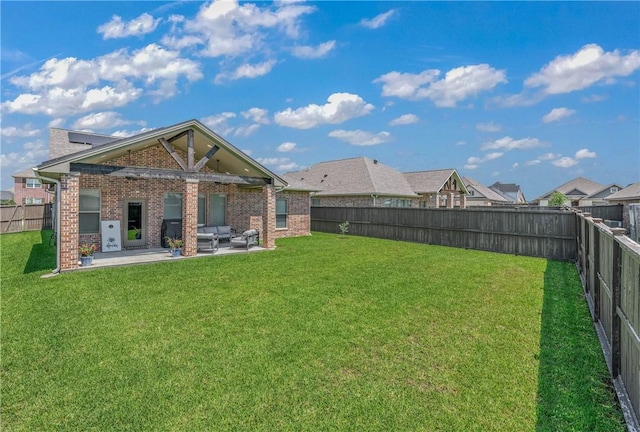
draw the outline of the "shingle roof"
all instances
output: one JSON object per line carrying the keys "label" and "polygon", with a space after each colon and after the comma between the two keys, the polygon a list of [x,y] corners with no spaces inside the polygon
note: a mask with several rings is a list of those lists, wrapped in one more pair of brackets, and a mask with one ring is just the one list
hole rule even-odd
{"label": "shingle roof", "polygon": [[[441,170],[434,170],[403,173],[411,188],[418,193],[438,193],[449,179],[452,176],[456,177],[463,183],[455,169],[443,169]],[[457,185],[462,190],[466,192],[464,184]]]}
{"label": "shingle roof", "polygon": [[502,202],[509,202],[510,200],[505,197],[494,190],[490,188],[483,185],[477,181],[473,179],[466,177],[462,177],[463,182],[465,183],[467,187],[471,187],[477,191],[481,194],[487,199],[491,201]]}
{"label": "shingle roof", "polygon": [[636,182],[622,189],[615,193],[610,195],[604,199],[614,201],[621,200],[640,200],[640,182]]}
{"label": "shingle roof", "polygon": [[500,182],[496,182],[490,186],[489,187],[497,190],[504,193],[518,193],[521,189],[519,185],[512,183],[505,184]]}
{"label": "shingle roof", "polygon": [[416,197],[416,195],[400,172],[375,160],[364,157],[330,161],[318,163],[300,171],[288,173],[282,176],[298,184],[302,183],[308,187],[319,191],[316,196],[355,195],[379,195],[405,197]]}
{"label": "shingle roof", "polygon": [[29,168],[11,175],[13,176],[11,177],[18,178],[36,178],[36,176],[34,172],[31,168]]}
{"label": "shingle roof", "polygon": [[555,188],[542,195],[535,200],[543,199],[549,197],[552,193],[557,191],[566,194],[575,190],[582,192],[586,196],[590,195],[599,191],[605,186],[603,185],[583,177],[578,177]]}

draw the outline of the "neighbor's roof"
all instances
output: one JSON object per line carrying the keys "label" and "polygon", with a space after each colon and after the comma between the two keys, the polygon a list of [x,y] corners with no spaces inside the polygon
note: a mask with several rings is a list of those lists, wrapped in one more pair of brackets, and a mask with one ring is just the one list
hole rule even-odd
{"label": "neighbor's roof", "polygon": [[610,195],[605,198],[607,200],[614,201],[621,200],[619,201],[626,200],[640,200],[640,182],[636,182],[622,189],[615,193]]}
{"label": "neighbor's roof", "polygon": [[34,172],[32,168],[29,168],[14,174],[12,174],[12,177],[17,178],[36,178],[36,174]]}
{"label": "neighbor's roof", "polygon": [[[463,181],[467,187],[471,187],[477,191],[481,194],[487,199],[491,201],[502,202],[508,202],[511,201],[496,191],[490,188],[483,185],[477,181],[473,179],[466,177],[462,177]],[[466,199],[473,199],[471,196]]]}
{"label": "neighbor's roof", "polygon": [[497,190],[504,193],[516,193],[521,192],[521,189],[519,185],[512,183],[507,183],[507,184],[499,182],[496,182],[490,186],[489,187]]}
{"label": "neighbor's roof", "polygon": [[167,140],[175,138],[171,143],[174,147],[187,153],[187,137],[182,133],[190,129],[194,130],[194,150],[196,160],[203,157],[214,145],[220,148],[207,163],[215,172],[252,177],[272,178],[276,186],[286,186],[286,182],[280,177],[238,149],[197,120],[193,119],[177,124],[148,131],[129,137],[118,139],[114,141],[104,140],[91,141],[90,147],[78,152],[61,156],[42,163],[37,168],[39,172],[45,175],[65,173],[69,171],[71,163],[78,162],[96,164],[159,144],[158,139],[163,138]]}
{"label": "neighbor's roof", "polygon": [[364,157],[337,160],[318,163],[300,171],[288,173],[284,176],[287,181],[291,180],[296,184],[304,184],[311,190],[318,190],[317,196],[364,195],[379,195],[401,197],[417,197],[402,174],[396,170],[377,161]]}
{"label": "neighbor's roof", "polygon": [[560,192],[566,195],[567,194],[575,190],[582,192],[586,196],[587,196],[602,190],[605,186],[603,185],[583,177],[578,177],[555,188],[535,199],[538,200],[550,197],[555,191]]}
{"label": "neighbor's roof", "polygon": [[445,184],[452,176],[457,180],[459,189],[466,193],[468,193],[463,181],[458,174],[455,169],[443,169],[439,170],[434,170],[414,172],[409,172],[403,173],[404,176],[413,190],[418,193],[439,193]]}

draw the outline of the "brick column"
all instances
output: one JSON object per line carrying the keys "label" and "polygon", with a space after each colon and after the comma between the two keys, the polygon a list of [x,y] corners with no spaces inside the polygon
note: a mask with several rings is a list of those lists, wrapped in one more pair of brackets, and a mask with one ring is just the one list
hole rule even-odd
{"label": "brick column", "polygon": [[199,181],[196,179],[186,179],[185,184],[183,203],[183,236],[184,244],[182,252],[182,255],[187,256],[193,256],[197,254],[197,233],[198,211],[198,191]]}
{"label": "brick column", "polygon": [[269,185],[264,185],[262,194],[263,200],[262,229],[261,234],[262,246],[266,248],[275,248],[275,231],[276,195],[273,186]]}
{"label": "brick column", "polygon": [[439,208],[440,206],[440,197],[438,193],[437,193],[433,196],[435,196],[435,203],[434,208]]}
{"label": "brick column", "polygon": [[467,199],[467,195],[462,193],[460,193],[460,208],[464,209],[465,207],[466,209],[467,202],[466,204]]}
{"label": "brick column", "polygon": [[58,246],[60,249],[60,270],[62,271],[75,269],[79,267],[79,200],[80,178],[78,173],[72,173],[62,177],[59,197],[60,201],[60,243]]}

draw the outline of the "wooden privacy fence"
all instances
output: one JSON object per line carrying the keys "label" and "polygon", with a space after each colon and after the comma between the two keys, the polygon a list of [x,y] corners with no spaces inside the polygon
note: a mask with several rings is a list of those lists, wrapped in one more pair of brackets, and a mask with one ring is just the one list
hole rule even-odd
{"label": "wooden privacy fence", "polygon": [[345,221],[350,223],[349,234],[371,237],[424,243],[505,253],[563,260],[576,260],[575,227],[576,221],[574,212],[560,209],[548,210],[531,210],[515,208],[503,209],[468,208],[462,209],[389,208],[367,207],[311,207],[311,230],[334,233],[338,231],[338,224]]}
{"label": "wooden privacy fence", "polygon": [[623,407],[630,407],[624,411],[628,426],[633,424],[633,429],[639,429],[637,420],[640,415],[640,246],[624,235],[625,228],[608,228],[600,218],[592,218],[589,213],[577,213],[577,228],[578,266],[591,312],[619,398]]}
{"label": "wooden privacy fence", "polygon": [[37,204],[39,205],[0,206],[0,233],[9,233],[25,231],[34,231],[52,228],[52,204]]}
{"label": "wooden privacy fence", "polygon": [[623,212],[624,206],[621,204],[617,204],[615,205],[591,206],[573,207],[576,209],[584,213],[590,213],[592,217],[600,218],[606,221],[608,220],[615,221],[623,221]]}

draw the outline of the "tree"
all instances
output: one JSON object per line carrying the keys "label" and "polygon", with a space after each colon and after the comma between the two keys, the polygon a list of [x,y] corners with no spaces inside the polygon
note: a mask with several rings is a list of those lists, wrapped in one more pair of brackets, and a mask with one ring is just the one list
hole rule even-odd
{"label": "tree", "polygon": [[556,191],[551,196],[548,202],[548,205],[551,206],[558,207],[564,205],[564,203],[569,200],[568,199],[563,193]]}

